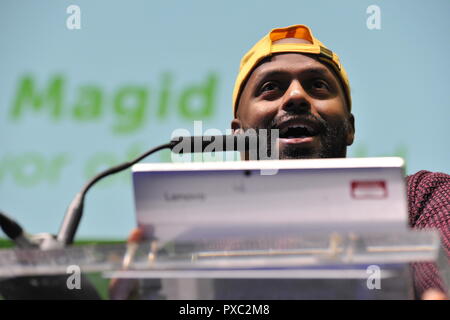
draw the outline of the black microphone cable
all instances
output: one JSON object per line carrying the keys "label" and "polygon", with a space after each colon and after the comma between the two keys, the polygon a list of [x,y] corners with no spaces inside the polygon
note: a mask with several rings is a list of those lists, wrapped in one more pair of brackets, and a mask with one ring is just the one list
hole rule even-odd
{"label": "black microphone cable", "polygon": [[82,216],[85,197],[89,189],[98,181],[108,176],[126,169],[150,155],[158,151],[169,148],[173,148],[175,142],[171,142],[156,147],[146,152],[132,161],[126,162],[108,169],[98,174],[88,181],[76,195],[69,206],[57,236],[57,241],[62,243],[64,245],[72,244],[74,239],[75,234]]}
{"label": "black microphone cable", "polygon": [[[175,153],[185,153],[204,152],[208,150],[212,143],[214,147],[212,152],[231,151],[246,151],[258,148],[259,135],[251,134],[218,135],[216,136],[196,136],[176,137],[168,143],[161,145],[150,150],[133,160],[116,166],[106,170],[98,174],[90,180],[85,185],[72,201],[67,210],[63,221],[57,236],[57,240],[60,244],[65,245],[72,244],[82,215],[85,197],[89,189],[97,182],[103,178],[126,169],[130,167],[148,156],[158,151],[165,149],[169,149]],[[180,144],[183,147],[179,148]]]}

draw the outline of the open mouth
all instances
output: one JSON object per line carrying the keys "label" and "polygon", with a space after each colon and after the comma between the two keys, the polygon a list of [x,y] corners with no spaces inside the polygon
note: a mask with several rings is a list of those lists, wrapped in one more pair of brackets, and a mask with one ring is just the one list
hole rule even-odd
{"label": "open mouth", "polygon": [[298,145],[301,144],[306,146],[307,145],[315,143],[317,139],[316,137],[320,134],[321,130],[320,126],[312,122],[303,120],[289,120],[282,123],[279,127],[279,135],[280,143],[285,144],[294,144]]}
{"label": "open mouth", "polygon": [[287,139],[304,138],[316,136],[317,134],[314,129],[307,126],[301,125],[293,125],[295,126],[290,126],[280,130],[279,135],[280,138]]}

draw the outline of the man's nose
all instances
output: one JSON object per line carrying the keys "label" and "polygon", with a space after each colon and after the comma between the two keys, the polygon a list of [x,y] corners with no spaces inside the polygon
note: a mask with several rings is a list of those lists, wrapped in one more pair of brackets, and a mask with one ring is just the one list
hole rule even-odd
{"label": "man's nose", "polygon": [[308,96],[304,89],[299,81],[293,80],[290,85],[284,94],[282,102],[281,107],[285,112],[304,112],[309,111],[311,106],[308,100]]}

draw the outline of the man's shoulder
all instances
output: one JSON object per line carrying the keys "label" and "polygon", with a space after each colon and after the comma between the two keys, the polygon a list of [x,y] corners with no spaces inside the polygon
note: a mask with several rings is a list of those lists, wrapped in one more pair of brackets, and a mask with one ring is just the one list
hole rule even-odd
{"label": "man's shoulder", "polygon": [[[409,209],[409,225],[415,229],[431,228],[437,230],[440,234],[443,248],[450,259],[450,175],[439,172],[431,172],[423,170],[407,177],[408,211]],[[433,263],[414,263],[413,267],[414,281],[416,294],[419,298],[425,290],[432,288],[436,288],[443,292],[446,292],[444,281],[441,278],[437,266]]]}
{"label": "man's shoulder", "polygon": [[419,227],[427,221],[431,213],[436,218],[440,218],[448,221],[450,213],[450,175],[440,172],[433,172],[422,170],[407,177],[407,190],[408,204],[410,216],[410,225]]}
{"label": "man's shoulder", "polygon": [[445,173],[439,172],[432,172],[424,170],[421,170],[414,174],[407,176],[408,185],[413,183],[416,187],[420,184],[425,185],[425,186],[429,184],[436,184],[449,183],[450,181],[450,175]]}

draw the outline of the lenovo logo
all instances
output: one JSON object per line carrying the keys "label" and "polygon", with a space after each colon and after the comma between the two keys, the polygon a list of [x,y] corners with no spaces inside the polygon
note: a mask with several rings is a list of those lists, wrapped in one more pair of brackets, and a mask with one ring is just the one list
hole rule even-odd
{"label": "lenovo logo", "polygon": [[203,193],[173,193],[165,192],[164,195],[164,200],[167,202],[188,201],[204,201],[206,197],[207,196]]}

